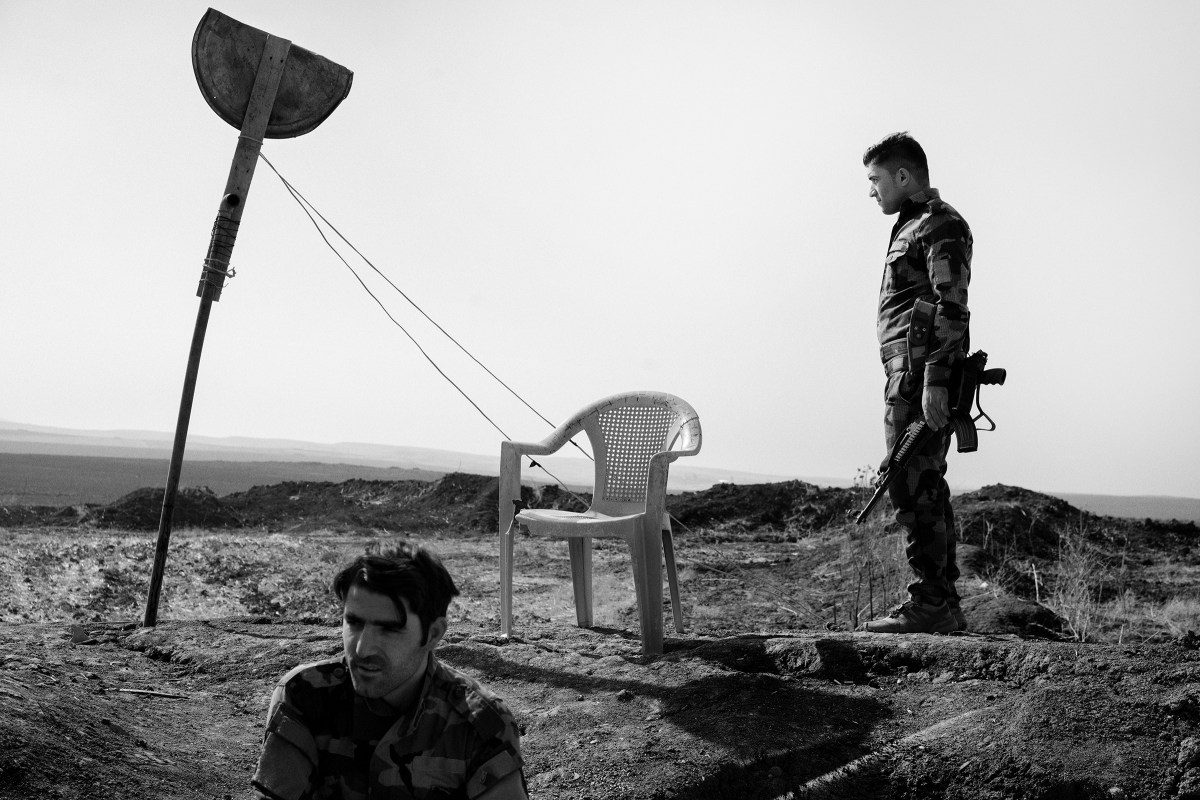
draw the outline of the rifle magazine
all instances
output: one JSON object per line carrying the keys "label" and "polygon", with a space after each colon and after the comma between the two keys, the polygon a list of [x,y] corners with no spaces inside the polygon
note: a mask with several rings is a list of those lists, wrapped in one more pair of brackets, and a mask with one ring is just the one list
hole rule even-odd
{"label": "rifle magazine", "polygon": [[957,442],[957,451],[961,453],[974,452],[978,449],[978,435],[973,420],[955,415],[951,421]]}

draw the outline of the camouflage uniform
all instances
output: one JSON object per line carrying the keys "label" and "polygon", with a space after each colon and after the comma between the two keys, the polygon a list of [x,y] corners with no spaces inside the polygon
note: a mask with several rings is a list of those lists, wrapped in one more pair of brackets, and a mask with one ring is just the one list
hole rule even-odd
{"label": "camouflage uniform", "polygon": [[295,668],[280,681],[271,699],[262,752],[252,784],[259,797],[274,800],[444,800],[476,797],[522,767],[518,731],[512,716],[502,701],[481,685],[431,656],[415,711],[396,717],[376,716],[354,690],[347,667],[341,658]]}
{"label": "camouflage uniform", "polygon": [[[927,189],[910,196],[901,207],[891,235],[879,300],[878,335],[886,378],[885,438],[889,451],[911,421],[922,417],[922,387],[949,387],[952,368],[962,360],[969,345],[967,296],[973,240],[970,228],[958,212],[941,199],[937,189]],[[953,609],[958,606],[954,519],[945,475],[951,428],[947,426],[911,459],[907,473],[891,485],[890,494],[897,520],[907,533],[906,557],[916,577],[907,589],[915,602],[937,606],[945,599]],[[909,325],[915,301],[925,300],[936,304],[927,347],[909,349]]]}

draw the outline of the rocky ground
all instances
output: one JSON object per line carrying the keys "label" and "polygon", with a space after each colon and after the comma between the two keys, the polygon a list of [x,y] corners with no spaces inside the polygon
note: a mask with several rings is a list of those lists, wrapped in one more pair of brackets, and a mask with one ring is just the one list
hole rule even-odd
{"label": "rocky ground", "polygon": [[[718,488],[672,497],[687,633],[669,632],[664,656],[642,658],[627,558],[618,544],[598,543],[595,559],[596,626],[575,627],[565,546],[524,538],[517,543],[515,638],[498,636],[494,479],[453,475],[436,482],[285,484],[222,497],[193,491],[179,501],[158,626],[139,628],[161,497],[148,489],[106,506],[0,510],[0,585],[10,586],[0,609],[0,798],[246,798],[270,687],[290,666],[339,652],[337,613],[324,588],[335,567],[377,540],[404,536],[439,550],[460,585],[441,656],[506,696],[521,725],[529,789],[533,798],[1200,798],[1200,639],[1167,615],[1088,629],[1062,605],[1078,562],[1092,569],[1092,602],[1163,604],[1200,588],[1200,534],[1194,525],[1092,518],[1055,499],[1011,487],[992,487],[958,498],[970,635],[883,636],[852,632],[853,624],[891,602],[904,577],[894,569],[896,533],[880,519],[858,530],[848,523],[863,493],[794,483]],[[547,488],[529,500],[560,505],[579,501]]]}

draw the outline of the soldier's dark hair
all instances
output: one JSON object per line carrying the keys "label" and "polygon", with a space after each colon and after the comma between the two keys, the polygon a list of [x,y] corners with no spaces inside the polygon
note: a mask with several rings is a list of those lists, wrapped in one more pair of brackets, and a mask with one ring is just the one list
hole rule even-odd
{"label": "soldier's dark hair", "polygon": [[460,593],[452,578],[437,555],[421,547],[402,543],[387,550],[375,545],[343,569],[333,579],[331,590],[344,605],[351,587],[360,586],[391,598],[400,614],[402,627],[408,623],[402,597],[417,616],[422,626],[422,642],[427,641],[431,624],[446,614],[451,599]]}
{"label": "soldier's dark hair", "polygon": [[874,164],[886,170],[889,174],[893,174],[902,167],[907,169],[923,183],[927,184],[929,179],[928,164],[925,152],[919,143],[907,132],[897,132],[887,136],[867,149],[863,157],[863,165],[869,167]]}

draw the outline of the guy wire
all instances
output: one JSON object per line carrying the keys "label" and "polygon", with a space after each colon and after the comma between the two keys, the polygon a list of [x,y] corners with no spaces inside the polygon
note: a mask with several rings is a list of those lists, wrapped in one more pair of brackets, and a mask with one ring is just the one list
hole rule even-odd
{"label": "guy wire", "polygon": [[[553,428],[554,424],[538,411],[481,362],[422,309],[402,290],[374,265],[287,180],[260,150],[258,155],[268,165],[281,181],[287,191],[300,206],[327,246],[343,263],[367,293],[394,325],[399,328],[437,372],[497,431],[507,440],[512,439],[432,358],[416,339],[393,315],[331,242],[313,215],[319,218],[364,262],[422,315],[474,362],[536,415]],[[531,463],[547,474],[569,493],[575,496],[563,481],[539,463],[530,459]],[[569,441],[590,460],[595,459],[575,442]]]}
{"label": "guy wire", "polygon": [[554,423],[549,420],[478,359],[421,308],[401,289],[365,256],[314,206],[282,176],[265,155],[260,152],[259,155],[276,174],[301,205],[310,209],[365,263],[447,338],[482,369],[538,417],[554,428]]}

